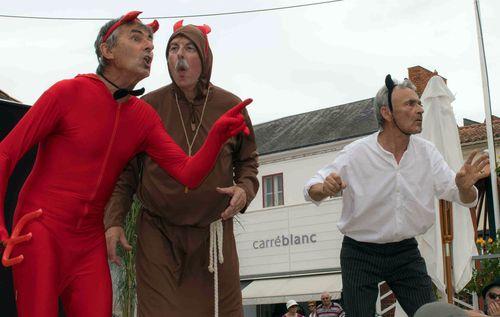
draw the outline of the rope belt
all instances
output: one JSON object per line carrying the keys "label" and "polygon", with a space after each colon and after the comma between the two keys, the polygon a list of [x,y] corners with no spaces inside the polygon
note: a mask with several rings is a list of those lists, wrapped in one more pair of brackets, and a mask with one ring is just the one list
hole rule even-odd
{"label": "rope belt", "polygon": [[209,264],[208,268],[209,272],[214,273],[214,317],[218,317],[219,313],[219,303],[218,280],[218,266],[217,261],[222,265],[224,261],[223,252],[223,229],[222,220],[220,219],[215,221],[210,224],[210,234],[209,257]]}

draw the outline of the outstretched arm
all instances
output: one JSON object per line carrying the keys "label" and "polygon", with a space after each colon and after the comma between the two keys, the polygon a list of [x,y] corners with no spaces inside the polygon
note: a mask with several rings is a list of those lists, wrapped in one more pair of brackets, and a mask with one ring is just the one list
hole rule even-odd
{"label": "outstretched arm", "polygon": [[248,135],[249,131],[241,111],[253,100],[247,99],[234,107],[228,111],[216,121],[209,132],[204,144],[194,156],[187,156],[184,152],[173,140],[164,129],[159,118],[157,118],[157,122],[147,137],[145,149],[148,155],[169,174],[181,183],[191,188],[197,187],[213,167],[222,146],[229,138],[243,132]]}

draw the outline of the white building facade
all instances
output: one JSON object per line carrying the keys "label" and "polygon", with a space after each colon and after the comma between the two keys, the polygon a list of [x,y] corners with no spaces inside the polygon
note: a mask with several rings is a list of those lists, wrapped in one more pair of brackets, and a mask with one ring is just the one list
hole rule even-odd
{"label": "white building facade", "polygon": [[[329,199],[319,206],[305,201],[303,195],[303,186],[316,171],[333,160],[342,148],[353,141],[378,129],[372,110],[371,99],[299,115],[282,119],[255,127],[260,156],[259,179],[261,185],[256,196],[245,213],[237,217],[235,225],[235,234],[239,256],[243,301],[246,317],[267,317],[280,316],[287,311],[283,303],[291,299],[296,300],[302,308],[302,312],[308,314],[306,302],[312,300],[319,302],[322,291],[329,291],[334,300],[341,300],[342,282],[340,271],[340,252],[343,236],[338,229],[336,224],[340,217],[342,206],[342,197]],[[315,130],[328,125],[333,133],[335,129],[335,119],[341,120],[343,114],[351,113],[353,109],[358,115],[352,116],[351,121],[364,118],[369,113],[368,124],[361,125],[365,129],[360,133],[359,129],[343,129],[349,134],[357,134],[353,137],[343,134],[314,136]],[[275,145],[269,143],[264,135],[272,133],[278,131],[272,138]],[[314,135],[306,139],[298,136],[308,132],[303,130],[308,130]],[[259,136],[266,143],[259,142]],[[315,122],[310,124],[298,122]]]}

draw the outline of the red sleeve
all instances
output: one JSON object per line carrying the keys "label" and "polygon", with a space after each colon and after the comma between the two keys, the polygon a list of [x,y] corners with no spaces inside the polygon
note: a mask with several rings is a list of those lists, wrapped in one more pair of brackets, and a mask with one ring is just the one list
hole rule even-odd
{"label": "red sleeve", "polygon": [[13,171],[17,163],[27,151],[49,134],[56,126],[60,113],[54,94],[49,90],[44,93],[14,128],[3,140],[0,144],[0,240],[7,238],[7,233],[5,228],[4,209],[4,202],[9,178]]}
{"label": "red sleeve", "polygon": [[165,130],[158,116],[155,123],[146,138],[145,150],[148,155],[171,176],[184,185],[190,188],[196,188],[211,170],[215,164],[219,152],[223,144],[222,137],[218,135],[211,129],[205,142],[198,152],[193,156],[187,156],[185,152],[180,148]]}

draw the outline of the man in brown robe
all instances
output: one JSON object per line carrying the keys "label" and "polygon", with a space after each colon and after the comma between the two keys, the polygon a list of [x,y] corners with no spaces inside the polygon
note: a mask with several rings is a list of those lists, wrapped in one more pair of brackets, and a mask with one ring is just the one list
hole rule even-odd
{"label": "man in brown robe", "polygon": [[[122,226],[135,194],[142,205],[137,225],[138,239],[136,260],[137,278],[138,312],[139,317],[190,316],[212,316],[243,317],[243,312],[239,276],[239,264],[233,230],[233,215],[244,211],[254,197],[258,189],[257,170],[258,164],[254,134],[248,113],[244,109],[244,115],[251,132],[249,136],[241,134],[229,140],[222,149],[214,169],[197,189],[189,190],[173,179],[148,157],[136,157],[122,173],[106,209],[105,220],[108,256],[111,261],[119,264],[120,260],[116,255],[116,245],[119,241],[125,249],[129,249]],[[175,141],[187,153],[195,153],[201,146],[214,122],[225,112],[240,101],[238,97],[210,83],[212,55],[207,36],[211,29],[207,26],[182,25],[180,20],[174,27],[174,32],[168,42],[166,55],[172,84],[163,87],[144,96],[143,99],[154,107],[162,119],[165,127]],[[209,270],[210,261],[216,264]],[[222,254],[218,251],[217,246],[222,247]]]}

